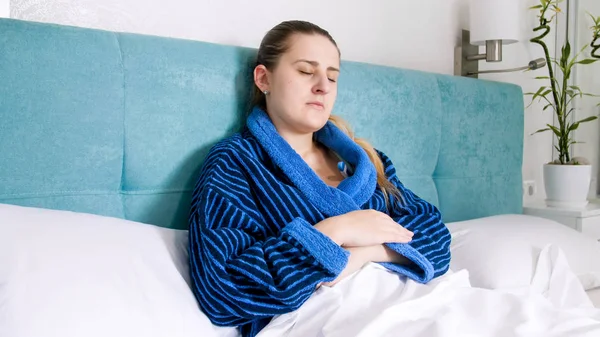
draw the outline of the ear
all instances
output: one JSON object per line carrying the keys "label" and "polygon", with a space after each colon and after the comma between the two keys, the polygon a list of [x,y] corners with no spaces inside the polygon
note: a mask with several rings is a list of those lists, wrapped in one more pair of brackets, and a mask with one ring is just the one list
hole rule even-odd
{"label": "ear", "polygon": [[270,83],[269,78],[270,74],[268,70],[265,66],[261,64],[262,65],[257,65],[254,70],[254,81],[256,86],[263,92],[266,90],[270,90]]}

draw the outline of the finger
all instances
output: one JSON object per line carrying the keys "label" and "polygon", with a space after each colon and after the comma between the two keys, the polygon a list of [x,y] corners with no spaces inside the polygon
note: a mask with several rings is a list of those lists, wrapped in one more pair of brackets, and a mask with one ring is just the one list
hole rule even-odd
{"label": "finger", "polygon": [[407,237],[403,236],[397,236],[389,240],[386,240],[385,244],[386,243],[408,243],[412,241],[412,238]]}
{"label": "finger", "polygon": [[381,218],[379,224],[385,226],[389,228],[400,229],[405,229],[404,227],[400,225],[390,217],[385,217],[387,218]]}
{"label": "finger", "polygon": [[396,232],[403,236],[408,237],[406,238],[412,239],[412,238],[414,234],[413,232],[409,231],[404,228],[400,227],[398,229],[398,227],[394,230],[396,230]]}
{"label": "finger", "polygon": [[414,234],[413,232],[403,227],[395,222],[392,223],[395,225],[396,230],[397,230],[403,233],[412,237]]}
{"label": "finger", "polygon": [[412,236],[410,236],[404,233],[397,231],[391,231],[386,233],[384,240],[386,240],[383,242],[407,243],[411,241],[412,241]]}
{"label": "finger", "polygon": [[378,221],[377,224],[382,230],[390,231],[407,236],[411,238],[413,237],[414,233],[411,231],[405,228],[396,222],[390,217],[386,214],[384,213],[380,213],[384,215],[382,216],[377,220],[384,220],[382,221]]}
{"label": "finger", "polygon": [[412,241],[412,237],[407,236],[403,235],[398,235],[397,240],[396,238],[395,242],[400,243],[407,243],[411,241]]}
{"label": "finger", "polygon": [[386,232],[390,232],[394,235],[398,235],[403,236],[410,238],[414,237],[414,233],[408,230],[403,227],[392,221],[387,222],[383,228]]}

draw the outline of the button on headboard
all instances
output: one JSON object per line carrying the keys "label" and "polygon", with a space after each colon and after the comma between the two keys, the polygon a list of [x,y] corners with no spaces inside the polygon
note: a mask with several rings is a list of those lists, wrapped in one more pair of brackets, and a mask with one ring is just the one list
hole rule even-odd
{"label": "button on headboard", "polygon": [[[199,167],[210,146],[220,139],[238,130],[244,121],[252,86],[251,73],[255,50],[179,39],[104,31],[7,19],[0,19],[0,183],[0,203],[70,210],[125,218],[175,228],[185,228],[190,195]],[[446,222],[497,214],[521,212],[521,174],[523,139],[523,101],[520,86],[354,62],[343,62],[334,112],[350,122],[355,132],[391,157],[403,182],[421,196],[439,206]]]}

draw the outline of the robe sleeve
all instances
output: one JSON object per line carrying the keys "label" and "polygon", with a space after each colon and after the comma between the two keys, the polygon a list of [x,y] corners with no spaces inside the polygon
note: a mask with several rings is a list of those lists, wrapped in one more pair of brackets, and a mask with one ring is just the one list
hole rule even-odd
{"label": "robe sleeve", "polygon": [[244,325],[255,333],[275,315],[290,312],[300,307],[315,290],[318,283],[334,280],[345,267],[350,253],[314,228],[312,224],[301,218],[297,218],[277,226],[281,229],[275,233],[265,222],[251,195],[237,192],[247,187],[243,175],[228,166],[227,174],[219,174],[217,178],[202,178],[193,195],[189,224],[190,271],[193,291],[203,311],[216,326],[235,326]]}
{"label": "robe sleeve", "polygon": [[378,151],[383,161],[387,178],[399,189],[402,199],[391,197],[388,213],[400,225],[414,233],[412,241],[408,243],[389,243],[385,245],[409,259],[413,263],[407,264],[382,263],[386,268],[407,276],[421,283],[426,283],[448,271],[451,257],[450,251],[451,235],[443,220],[440,212],[437,207],[418,196],[400,182],[392,162],[386,155]]}

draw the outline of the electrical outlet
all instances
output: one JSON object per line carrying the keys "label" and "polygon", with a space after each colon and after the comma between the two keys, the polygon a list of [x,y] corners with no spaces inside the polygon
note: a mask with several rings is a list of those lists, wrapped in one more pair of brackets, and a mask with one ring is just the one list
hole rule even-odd
{"label": "electrical outlet", "polygon": [[537,192],[536,185],[534,180],[525,180],[527,181],[523,181],[523,195],[527,198],[533,198],[536,194]]}
{"label": "electrical outlet", "polygon": [[597,186],[597,180],[596,178],[592,178],[590,183],[590,187],[588,197],[592,199],[597,198],[598,191]]}

